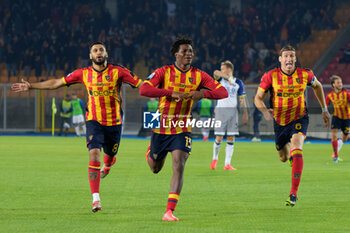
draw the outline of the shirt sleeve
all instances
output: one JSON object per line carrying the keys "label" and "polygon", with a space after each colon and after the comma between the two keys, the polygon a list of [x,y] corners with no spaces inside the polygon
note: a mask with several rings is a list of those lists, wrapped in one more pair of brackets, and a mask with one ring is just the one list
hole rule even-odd
{"label": "shirt sleeve", "polygon": [[202,88],[204,88],[208,90],[204,91],[204,97],[208,99],[218,99],[227,98],[228,96],[227,90],[218,82],[206,73],[202,71],[200,71],[201,73],[201,82],[198,88],[199,91]]}
{"label": "shirt sleeve", "polygon": [[261,90],[264,92],[266,92],[272,85],[272,77],[269,73],[265,73],[262,78],[261,81],[259,88]]}
{"label": "shirt sleeve", "polygon": [[347,97],[349,103],[350,101],[350,92],[347,91]]}
{"label": "shirt sleeve", "polygon": [[222,86],[219,82],[215,80],[210,76],[206,73],[202,71],[201,72],[201,82],[199,86],[199,90],[201,88],[205,88],[210,90],[214,90],[220,88],[218,87]]}
{"label": "shirt sleeve", "polygon": [[137,75],[136,75],[132,72],[126,68],[121,66],[119,67],[118,67],[121,73],[121,78],[122,82],[130,84],[133,88],[135,88],[139,86],[141,82],[141,78],[140,80]]}
{"label": "shirt sleeve", "polygon": [[79,70],[76,70],[69,74],[65,77],[62,78],[63,81],[65,85],[69,86],[70,85],[76,83],[82,82],[83,76],[83,74],[82,69],[77,69]]}
{"label": "shirt sleeve", "polygon": [[307,71],[308,73],[308,81],[307,85],[310,86],[312,86],[315,82],[317,79],[313,72],[314,71],[309,70]]}
{"label": "shirt sleeve", "polygon": [[140,95],[150,97],[157,97],[170,96],[172,95],[172,91],[161,88],[158,88],[159,84],[163,83],[165,71],[165,67],[163,67],[158,69],[149,76],[141,87],[139,91]]}
{"label": "shirt sleeve", "polygon": [[165,67],[163,67],[156,70],[151,74],[148,77],[145,82],[146,83],[150,84],[151,86],[156,87],[161,83],[163,82],[165,73]]}
{"label": "shirt sleeve", "polygon": [[242,97],[246,95],[245,89],[242,81],[238,79],[236,79],[236,81],[239,86],[238,93],[238,97]]}

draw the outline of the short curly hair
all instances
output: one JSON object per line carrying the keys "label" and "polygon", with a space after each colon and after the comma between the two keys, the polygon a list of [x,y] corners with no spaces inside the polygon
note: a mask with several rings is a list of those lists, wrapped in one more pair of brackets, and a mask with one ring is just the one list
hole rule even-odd
{"label": "short curly hair", "polygon": [[179,51],[180,45],[185,44],[191,45],[193,48],[193,43],[192,39],[184,37],[178,37],[172,45],[170,51],[171,55],[175,57],[175,53],[177,53]]}

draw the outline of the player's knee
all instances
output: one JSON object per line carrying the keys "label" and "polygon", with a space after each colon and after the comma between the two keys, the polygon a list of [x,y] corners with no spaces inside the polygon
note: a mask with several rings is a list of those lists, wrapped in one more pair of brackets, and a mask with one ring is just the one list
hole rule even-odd
{"label": "player's knee", "polygon": [[218,145],[219,144],[222,142],[223,138],[224,137],[216,137],[215,141]]}
{"label": "player's knee", "polygon": [[286,162],[287,161],[287,157],[286,156],[282,156],[281,158],[280,156],[280,161],[282,162]]}

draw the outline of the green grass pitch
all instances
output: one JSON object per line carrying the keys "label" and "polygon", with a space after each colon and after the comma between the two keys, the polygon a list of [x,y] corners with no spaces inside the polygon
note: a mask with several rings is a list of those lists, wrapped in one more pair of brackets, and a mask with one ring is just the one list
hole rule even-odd
{"label": "green grass pitch", "polygon": [[273,143],[258,143],[236,142],[232,164],[238,171],[223,171],[225,144],[221,148],[217,170],[213,171],[209,169],[212,154],[212,142],[193,141],[192,154],[186,164],[184,186],[174,215],[180,218],[180,222],[164,222],[160,220],[166,207],[171,175],[171,160],[168,158],[162,171],[158,174],[152,174],[145,161],[145,153],[149,140],[122,139],[116,164],[112,169],[110,175],[101,181],[102,212],[91,213],[91,197],[88,179],[88,155],[84,138],[34,137],[1,136],[0,141],[0,195],[1,199],[0,210],[0,232],[170,232],[318,232],[350,232],[350,145],[344,145],[341,154],[345,161],[335,165],[330,159],[331,149],[330,144],[304,144],[304,169],[298,195],[299,199],[294,208],[283,206],[290,190],[291,169],[288,165],[280,162]]}

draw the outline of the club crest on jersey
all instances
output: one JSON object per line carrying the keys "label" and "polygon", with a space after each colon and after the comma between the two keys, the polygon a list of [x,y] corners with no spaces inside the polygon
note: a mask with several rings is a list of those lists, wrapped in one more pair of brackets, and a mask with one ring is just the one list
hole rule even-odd
{"label": "club crest on jersey", "polygon": [[90,142],[93,138],[93,135],[90,135],[89,138]]}
{"label": "club crest on jersey", "polygon": [[107,81],[110,81],[110,75],[106,75],[105,78]]}
{"label": "club crest on jersey", "polygon": [[300,83],[300,79],[301,80],[299,76],[298,78],[296,78],[297,83]]}
{"label": "club crest on jersey", "polygon": [[194,79],[193,77],[189,77],[190,84],[191,83],[193,83]]}

